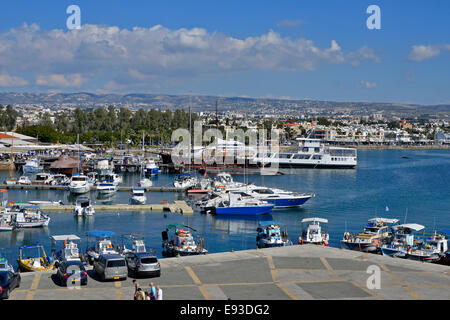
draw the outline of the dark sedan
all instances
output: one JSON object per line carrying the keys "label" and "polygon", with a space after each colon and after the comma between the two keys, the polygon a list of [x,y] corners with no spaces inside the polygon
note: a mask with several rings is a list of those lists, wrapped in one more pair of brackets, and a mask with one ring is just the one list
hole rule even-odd
{"label": "dark sedan", "polygon": [[9,271],[1,271],[0,274],[0,299],[8,299],[10,295],[11,291],[20,286],[21,278],[20,274]]}
{"label": "dark sedan", "polygon": [[[87,273],[84,266],[81,261],[77,260],[73,261],[66,261],[60,264],[58,269],[57,274],[62,285],[67,286],[69,282],[73,285],[78,283],[82,285],[87,285],[88,278]],[[79,275],[75,273],[79,271]]]}

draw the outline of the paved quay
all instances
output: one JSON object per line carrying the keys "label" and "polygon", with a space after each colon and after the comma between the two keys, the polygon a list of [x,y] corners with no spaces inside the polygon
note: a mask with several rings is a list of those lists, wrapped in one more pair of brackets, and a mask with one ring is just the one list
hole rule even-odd
{"label": "paved quay", "polygon": [[[334,248],[320,247],[311,245],[250,250],[210,254],[203,256],[161,259],[162,277],[137,279],[145,291],[148,285],[152,281],[163,289],[164,300],[300,300],[325,299],[352,299],[373,300],[396,299],[416,300],[429,299],[450,299],[450,267],[382,256]],[[88,285],[79,289],[69,289],[58,286],[55,275],[56,271],[45,273],[22,273],[22,286],[11,293],[11,300],[105,300],[128,300],[133,298],[134,289],[131,277],[124,281],[103,283],[98,281],[89,269]],[[367,280],[372,274],[367,273],[369,266],[377,266],[380,271],[380,289],[367,289]]]}

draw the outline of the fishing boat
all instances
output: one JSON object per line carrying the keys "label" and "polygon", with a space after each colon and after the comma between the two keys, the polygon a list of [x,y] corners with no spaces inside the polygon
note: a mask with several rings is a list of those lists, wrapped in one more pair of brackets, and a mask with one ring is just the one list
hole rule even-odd
{"label": "fishing boat", "polygon": [[89,181],[87,176],[82,174],[76,174],[72,176],[69,186],[70,193],[75,194],[83,194],[89,192],[91,187],[90,186]]}
{"label": "fishing boat", "polygon": [[194,177],[188,173],[182,173],[175,178],[173,184],[175,188],[179,188],[186,189],[194,187],[198,182],[198,178],[196,177]]}
{"label": "fishing boat", "polygon": [[298,240],[298,244],[310,244],[323,245],[327,246],[329,242],[329,236],[328,232],[322,232],[322,224],[328,225],[328,220],[321,218],[314,217],[312,218],[306,218],[301,220],[302,226],[302,233]]}
{"label": "fishing boat", "polygon": [[222,199],[213,209],[211,213],[218,215],[257,215],[268,214],[272,212],[274,205],[269,203],[265,201],[259,200],[252,197],[248,198],[240,193],[236,193],[230,192],[228,195],[228,199]]}
{"label": "fishing boat", "polygon": [[[147,252],[146,245],[145,247],[144,237],[140,235],[134,234],[126,234],[121,236],[122,240],[122,246],[120,252],[121,254],[134,253],[143,253]],[[131,249],[128,249],[124,243],[124,239],[125,240],[131,241]]]}
{"label": "fishing boat", "polygon": [[393,235],[393,239],[388,243],[381,246],[381,250],[382,254],[386,256],[406,258],[407,253],[411,250],[421,249],[419,248],[423,243],[423,239],[417,239],[414,233],[426,229],[423,225],[412,223],[407,224],[397,225],[392,227]]}
{"label": "fishing boat", "polygon": [[37,245],[23,246],[19,248],[19,258],[17,261],[19,268],[20,272],[30,272],[49,271],[54,269],[54,260],[46,255],[43,245],[37,244]]}
{"label": "fishing boat", "polygon": [[76,204],[73,211],[74,216],[79,217],[87,217],[92,216],[95,214],[95,210],[91,203],[90,199],[86,197],[81,197],[76,200]]}
{"label": "fishing boat", "polygon": [[145,191],[146,190],[142,189],[133,188],[130,194],[130,196],[129,203],[133,205],[137,204],[138,205],[146,204],[145,203],[147,199],[147,198],[145,195]]}
{"label": "fishing boat", "polygon": [[340,241],[343,243],[351,250],[375,253],[380,251],[380,246],[389,241],[393,237],[389,229],[390,225],[398,224],[399,220],[397,219],[393,219],[376,217],[376,218],[369,219],[367,224],[362,232],[356,235],[345,232],[342,240]]}
{"label": "fishing boat", "polygon": [[156,164],[154,160],[150,159],[151,160],[147,160],[144,165],[144,172],[145,176],[154,176],[159,174],[159,168]]}
{"label": "fishing boat", "polygon": [[31,207],[24,207],[18,211],[14,212],[14,224],[15,228],[32,228],[47,227],[51,219],[48,215],[44,214],[38,209],[40,207],[35,207],[29,206]]}
{"label": "fishing boat", "polygon": [[292,241],[288,240],[287,230],[282,231],[278,222],[272,221],[263,221],[258,224],[257,231],[256,243],[258,248],[263,248],[276,247],[287,246],[292,245]]}
{"label": "fishing boat", "polygon": [[35,158],[31,159],[28,159],[22,167],[22,170],[24,174],[30,173],[34,173],[39,172],[43,170],[43,166],[39,164],[39,160]]}
{"label": "fishing boat", "polygon": [[52,246],[55,248],[58,242],[62,242],[62,248],[54,253],[54,260],[56,264],[61,263],[69,261],[82,261],[83,256],[80,253],[79,248],[79,244],[81,240],[78,236],[74,235],[59,235],[55,236],[51,236],[50,238],[52,241]]}
{"label": "fishing boat", "polygon": [[448,249],[448,240],[445,235],[441,234],[437,234],[436,231],[433,235],[425,239],[425,242],[418,248],[413,248],[407,251],[405,258],[412,260],[416,260],[424,262],[437,262],[441,260],[445,255],[445,253]]}
{"label": "fishing boat", "polygon": [[86,253],[86,257],[91,265],[100,255],[107,254],[119,254],[119,253],[114,246],[112,242],[111,238],[115,233],[111,231],[107,231],[96,230],[87,232],[88,240],[89,243],[89,237],[93,237],[95,240],[95,245],[87,248]]}
{"label": "fishing boat", "polygon": [[195,240],[191,232],[196,230],[188,226],[177,224],[170,224],[162,234],[162,241],[163,255],[172,257],[179,256],[196,255],[207,254],[208,251],[203,247],[203,239],[199,239],[198,244]]}

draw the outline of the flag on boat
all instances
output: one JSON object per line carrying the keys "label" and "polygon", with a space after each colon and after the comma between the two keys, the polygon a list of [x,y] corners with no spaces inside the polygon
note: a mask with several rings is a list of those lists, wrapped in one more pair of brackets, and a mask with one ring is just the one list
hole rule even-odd
{"label": "flag on boat", "polygon": [[390,207],[386,206],[386,212],[390,211],[389,210],[389,208]]}

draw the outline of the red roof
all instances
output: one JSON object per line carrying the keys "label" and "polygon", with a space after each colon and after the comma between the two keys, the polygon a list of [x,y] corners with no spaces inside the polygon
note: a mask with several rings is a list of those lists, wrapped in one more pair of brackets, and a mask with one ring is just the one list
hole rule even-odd
{"label": "red roof", "polygon": [[0,139],[17,139],[17,137],[16,137],[2,133],[0,133]]}

